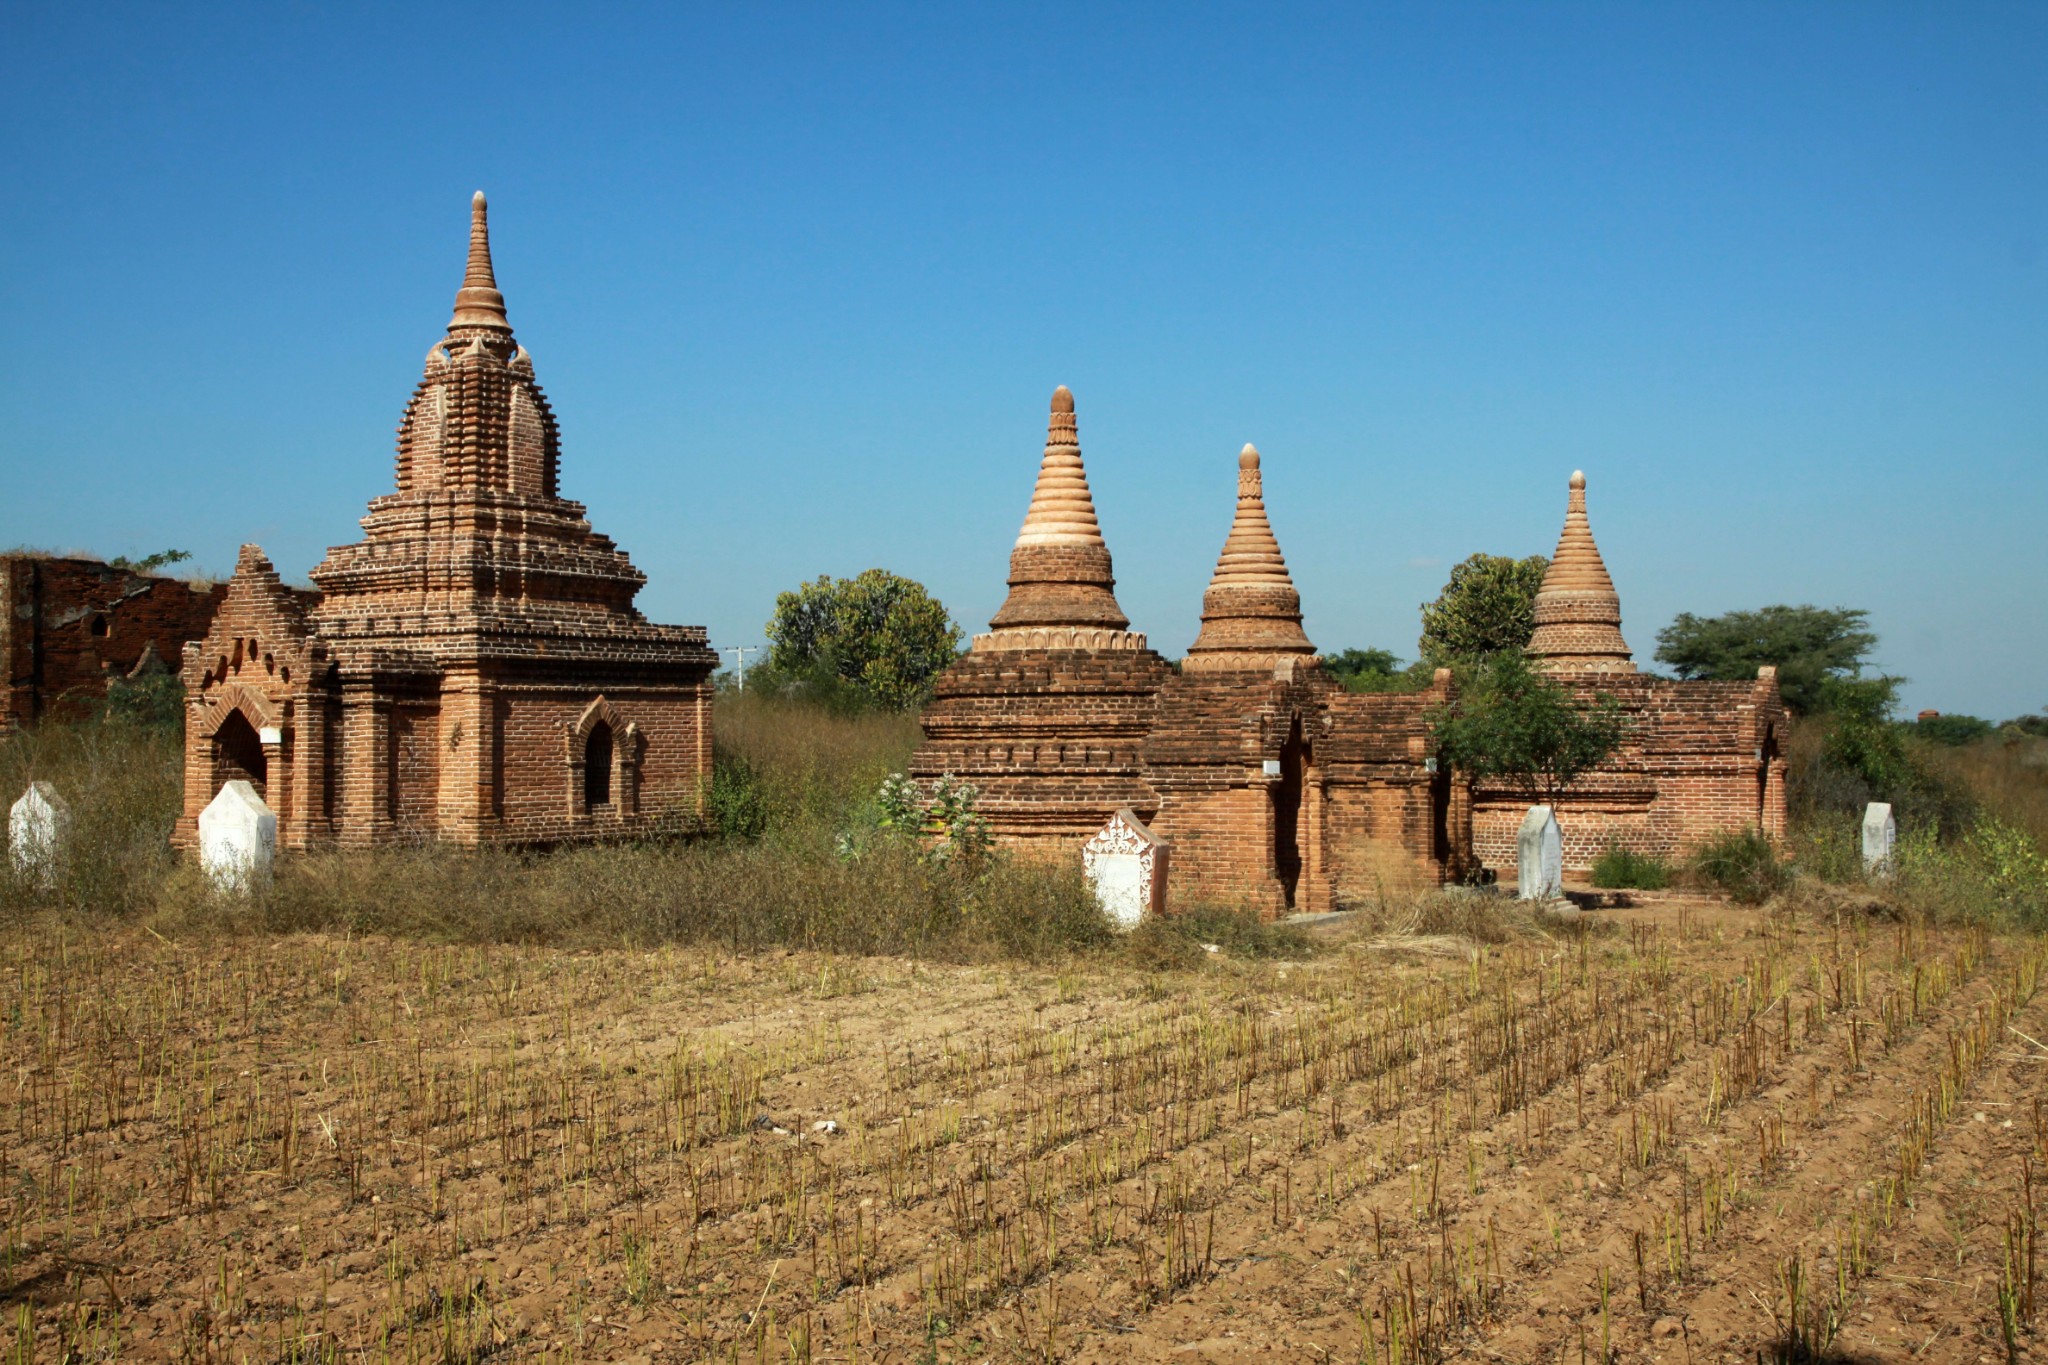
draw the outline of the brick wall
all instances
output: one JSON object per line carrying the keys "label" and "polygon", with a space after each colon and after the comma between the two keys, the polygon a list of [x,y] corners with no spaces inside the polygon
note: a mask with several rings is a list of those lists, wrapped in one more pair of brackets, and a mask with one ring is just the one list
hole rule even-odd
{"label": "brick wall", "polygon": [[199,588],[177,579],[131,573],[95,560],[14,555],[0,557],[0,684],[0,733],[46,718],[74,718],[86,713],[104,693],[109,674],[127,674],[151,648],[167,668],[176,669],[185,642],[203,635],[225,593],[225,584]]}

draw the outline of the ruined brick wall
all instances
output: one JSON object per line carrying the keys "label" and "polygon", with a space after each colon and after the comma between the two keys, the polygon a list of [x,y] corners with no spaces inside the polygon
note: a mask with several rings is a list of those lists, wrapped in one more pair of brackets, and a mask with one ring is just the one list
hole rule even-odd
{"label": "ruined brick wall", "polygon": [[176,669],[184,644],[203,635],[226,592],[225,584],[199,588],[177,579],[132,573],[95,560],[16,555],[0,557],[0,665],[5,671],[0,692],[0,733],[46,718],[74,718],[86,713],[104,693],[109,674],[127,674],[151,649],[167,668]]}
{"label": "ruined brick wall", "polygon": [[1333,691],[1325,701],[1327,720],[1317,761],[1325,793],[1324,823],[1331,902],[1339,906],[1424,889],[1461,874],[1469,857],[1469,827],[1449,773],[1437,773],[1429,758],[1427,711],[1450,696],[1447,675],[1428,691],[1415,694],[1355,694]]}
{"label": "ruined brick wall", "polygon": [[606,801],[595,808],[586,806],[583,761],[589,750],[587,730],[581,732],[596,700],[588,689],[535,679],[494,686],[490,764],[498,797],[485,837],[496,842],[532,843],[595,840],[661,832],[695,832],[703,827],[710,761],[712,689],[708,679],[686,686],[634,685],[630,680],[602,692],[601,718],[611,734]]}
{"label": "ruined brick wall", "polygon": [[[1785,833],[1784,762],[1781,751],[1788,719],[1773,675],[1753,682],[1685,682],[1640,675],[1611,675],[1603,679],[1574,680],[1574,686],[1589,694],[1605,691],[1617,698],[1629,723],[1628,735],[1614,758],[1568,793],[1558,810],[1566,870],[1585,872],[1610,844],[1677,861],[1717,834],[1754,827],[1777,839]],[[1526,796],[1484,785],[1474,793],[1473,843],[1479,862],[1503,876],[1513,876],[1516,860],[1516,834],[1528,804]]]}

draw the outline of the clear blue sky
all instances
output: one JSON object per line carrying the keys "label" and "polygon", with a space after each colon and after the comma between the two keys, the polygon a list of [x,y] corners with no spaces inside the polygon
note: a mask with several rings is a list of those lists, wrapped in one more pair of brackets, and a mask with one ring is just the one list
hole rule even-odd
{"label": "clear blue sky", "polygon": [[1236,450],[1248,439],[1265,451],[1269,506],[1319,646],[1414,649],[1418,607],[1465,554],[1549,552],[1573,467],[1589,472],[1592,515],[1640,662],[1672,615],[1794,602],[1867,607],[1909,704],[2004,718],[2048,702],[2048,5],[1629,5],[682,7],[8,5],[0,23],[0,541],[113,555],[178,545],[221,573],[250,539],[300,578],[392,481],[392,432],[460,281],[470,191],[490,194],[499,282],[564,427],[564,487],[651,577],[641,603],[655,620],[709,624],[715,645],[757,643],[777,589],[880,565],[925,581],[971,630],[995,609],[1037,464],[1051,388],[1069,384],[1125,610],[1165,653],[1184,650],[1232,510]]}

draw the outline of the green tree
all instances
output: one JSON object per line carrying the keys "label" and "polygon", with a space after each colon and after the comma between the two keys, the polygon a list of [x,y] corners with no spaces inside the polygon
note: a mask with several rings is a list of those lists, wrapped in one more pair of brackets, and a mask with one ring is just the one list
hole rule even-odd
{"label": "green tree", "polygon": [[108,562],[109,568],[145,575],[152,574],[157,570],[173,564],[188,561],[191,557],[189,552],[173,548],[152,553],[136,560],[131,560],[124,556],[118,556]]}
{"label": "green tree", "polygon": [[1522,652],[1504,650],[1461,670],[1459,692],[1449,704],[1431,708],[1428,717],[1438,758],[1474,779],[1502,784],[1534,804],[1556,804],[1573,782],[1605,761],[1620,743],[1627,725],[1615,697],[1603,693],[1582,701],[1570,689],[1533,666]]}
{"label": "green tree", "polygon": [[1903,728],[1893,722],[1892,716],[1902,679],[1889,677],[1829,679],[1823,683],[1822,707],[1832,718],[1823,744],[1826,758],[1860,777],[1874,792],[1889,795],[1914,785],[1919,775],[1906,748]]}
{"label": "green tree", "polygon": [[1962,714],[1940,714],[1917,719],[1910,727],[1916,736],[1934,743],[1953,747],[1966,746],[1995,733],[1997,728],[1989,721],[1979,717]]}
{"label": "green tree", "polygon": [[1776,665],[1781,693],[1789,707],[1799,714],[1815,714],[1827,707],[1830,681],[1856,678],[1879,638],[1866,628],[1867,612],[1860,609],[1775,605],[1752,611],[1734,611],[1707,619],[1683,612],[1658,634],[1657,660],[1672,667],[1681,679],[1754,680],[1759,666]]}
{"label": "green tree", "polygon": [[1362,649],[1351,648],[1323,656],[1323,668],[1349,691],[1365,693],[1410,692],[1426,688],[1432,679],[1433,669],[1419,662],[1404,669],[1399,658],[1390,651],[1376,648]]}
{"label": "green tree", "polygon": [[1435,600],[1421,607],[1422,631],[1417,652],[1431,668],[1481,660],[1505,651],[1525,650],[1534,631],[1534,600],[1548,566],[1548,559],[1539,555],[1518,559],[1476,553],[1454,567],[1444,589]]}
{"label": "green tree", "polygon": [[944,608],[921,584],[882,569],[871,569],[844,581],[825,576],[796,590],[779,594],[765,634],[771,643],[769,667],[790,678],[828,679],[853,690],[868,704],[887,709],[903,709],[922,704],[938,674],[957,656],[961,633]]}

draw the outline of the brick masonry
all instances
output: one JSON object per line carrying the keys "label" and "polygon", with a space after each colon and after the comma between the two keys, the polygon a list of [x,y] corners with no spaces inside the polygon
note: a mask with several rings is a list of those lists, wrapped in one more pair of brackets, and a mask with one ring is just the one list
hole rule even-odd
{"label": "brick masonry", "polygon": [[[1071,858],[1121,808],[1128,807],[1173,847],[1167,902],[1177,908],[1212,899],[1252,905],[1265,915],[1325,910],[1491,871],[1513,877],[1516,831],[1529,803],[1525,795],[1474,784],[1432,762],[1428,712],[1455,699],[1447,670],[1420,694],[1352,695],[1323,671],[1300,625],[1299,599],[1267,519],[1255,449],[1240,454],[1236,518],[1204,600],[1202,636],[1178,668],[1126,631],[1081,465],[1069,393],[1059,390],[1039,484],[1012,562],[1010,603],[1030,602],[1032,631],[1021,631],[1012,605],[939,680],[911,771],[922,780],[948,774],[974,783],[998,841],[1042,857]],[[1671,857],[1722,831],[1755,826],[1776,838],[1784,833],[1784,709],[1772,669],[1747,683],[1685,683],[1636,674],[1620,632],[1620,607],[1586,522],[1583,475],[1574,475],[1556,571],[1539,597],[1537,658],[1576,691],[1616,695],[1629,724],[1613,760],[1574,786],[1559,809],[1567,870],[1584,872],[1611,842]],[[1054,524],[1071,528],[1057,560],[1044,547]]]}
{"label": "brick masonry", "polygon": [[134,573],[91,559],[18,554],[0,556],[0,667],[4,667],[4,691],[0,691],[0,734],[44,720],[78,718],[105,695],[108,679],[156,664],[174,669],[186,643],[203,635],[226,591],[226,585],[197,586],[175,578]]}
{"label": "brick masonry", "polygon": [[186,805],[174,838],[191,846],[199,812],[230,776],[255,781],[279,816],[282,847],[369,846],[433,839],[468,844],[588,841],[701,827],[711,764],[711,674],[717,662],[702,628],[650,624],[632,604],[645,576],[558,491],[560,432],[527,353],[513,338],[492,268],[482,195],[473,204],[470,261],[447,335],[435,345],[399,428],[395,492],[371,501],[361,542],[333,549],[312,575],[319,592],[308,602],[284,586],[257,546],[245,546],[219,614],[204,639],[187,645]]}

